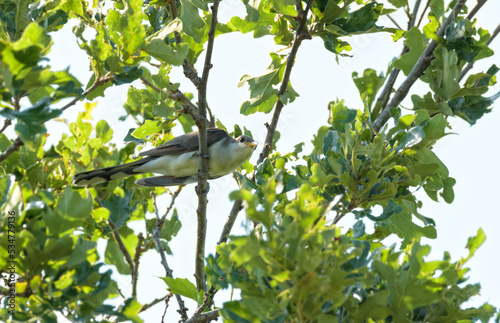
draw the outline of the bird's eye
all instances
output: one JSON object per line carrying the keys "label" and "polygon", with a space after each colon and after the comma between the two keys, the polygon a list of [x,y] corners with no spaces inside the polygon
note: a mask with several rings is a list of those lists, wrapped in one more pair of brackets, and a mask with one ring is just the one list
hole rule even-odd
{"label": "bird's eye", "polygon": [[238,142],[243,143],[245,141],[243,137],[240,137],[238,140]]}

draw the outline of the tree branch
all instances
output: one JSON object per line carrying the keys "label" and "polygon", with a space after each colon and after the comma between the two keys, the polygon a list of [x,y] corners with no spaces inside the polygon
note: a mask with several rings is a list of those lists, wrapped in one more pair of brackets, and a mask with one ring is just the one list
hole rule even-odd
{"label": "tree branch", "polygon": [[[174,295],[170,294],[169,294],[164,297],[160,298],[158,298],[149,303],[143,305],[140,311],[138,312],[143,312],[161,302],[165,300],[165,302],[168,302],[169,299]],[[168,303],[167,304],[168,307]]]}
{"label": "tree branch", "polygon": [[[469,63],[468,63],[464,69],[462,71],[458,79],[458,82],[460,82],[465,76],[473,67],[475,62],[473,61]],[[495,37],[499,34],[500,30],[500,23],[490,37],[486,42],[485,44],[488,45],[493,41]]]}
{"label": "tree branch", "polygon": [[[176,199],[182,190],[182,186],[179,186],[178,190],[174,194],[172,198],[171,202],[164,215],[160,218],[156,202],[156,196],[153,191],[151,194],[153,205],[155,210],[156,220],[152,238],[160,255],[162,264],[165,270],[167,276],[173,278],[172,271],[168,264],[165,251],[161,243],[161,233],[163,225],[168,214],[173,207]],[[186,314],[188,310],[185,306],[183,301],[180,295],[175,294],[179,307],[178,311],[181,315],[182,320],[186,320],[188,318]]]}
{"label": "tree branch", "polygon": [[[160,94],[166,94],[169,99],[180,102],[184,104],[184,109],[183,113],[187,113],[193,116],[197,116],[199,112],[198,111],[198,107],[189,100],[184,94],[184,93],[179,90],[169,90],[168,93],[160,89],[153,84],[148,80],[142,76],[140,78],[143,83],[144,84]],[[193,118],[196,120],[196,117]]]}
{"label": "tree branch", "polygon": [[138,270],[140,258],[142,254],[143,249],[142,248],[142,244],[144,241],[144,237],[142,233],[142,232],[138,234],[138,242],[135,249],[134,258],[134,266],[133,270],[134,272],[132,276],[134,278],[132,284],[132,297],[136,297],[137,295],[137,290],[138,274],[139,276]]}
{"label": "tree branch", "polygon": [[[193,68],[186,58],[185,58],[182,65],[183,67],[184,74],[187,78],[191,80],[194,85],[198,88],[200,86],[201,80],[197,74],[197,73]],[[173,20],[177,18],[177,9],[176,0],[167,0],[168,4],[168,10],[172,19]],[[176,31],[175,30],[174,35],[176,41],[176,45],[182,43],[182,39],[180,33]]]}
{"label": "tree branch", "polygon": [[423,11],[422,11],[421,15],[417,24],[417,27],[419,27],[422,21],[425,16],[425,14],[430,5],[430,4],[432,0],[428,0],[425,6]]}
{"label": "tree branch", "polygon": [[99,79],[94,82],[91,87],[90,87],[82,93],[82,97],[79,97],[75,98],[67,104],[61,108],[61,111],[64,111],[75,104],[82,99],[87,95],[93,91],[99,86],[104,84],[112,80],[114,78],[111,76],[106,76],[104,77]]}
{"label": "tree branch", "polygon": [[387,15],[388,19],[392,21],[391,22],[399,29],[402,29],[398,23],[396,23],[398,22],[394,20],[391,15]]}
{"label": "tree branch", "polygon": [[[0,155],[0,162],[6,159],[10,154],[19,149],[24,143],[18,136],[14,142],[12,146],[7,149],[4,153]],[[99,80],[96,80],[92,86],[82,93],[82,96],[85,96],[96,89],[100,85],[104,84],[112,79],[111,77],[105,77]],[[75,98],[69,103],[64,106],[60,111],[63,111],[70,107],[80,100],[80,96],[79,98]],[[18,111],[20,110],[19,102],[17,98],[14,104],[15,110]],[[2,133],[8,125],[6,120],[3,128]]]}
{"label": "tree branch", "polygon": [[12,121],[10,119],[6,119],[4,120],[4,124],[2,128],[1,130],[0,128],[0,134],[2,134],[5,130],[6,128],[12,124]]}
{"label": "tree branch", "polygon": [[[299,23],[290,54],[288,56],[282,83],[278,94],[280,98],[286,91],[297,52],[302,40],[311,38],[306,29],[307,17],[308,12],[312,4],[312,0],[309,0],[305,10],[302,7],[301,0],[296,0],[296,7],[298,14]],[[214,296],[217,290],[214,284],[205,295],[204,303],[196,310],[194,315],[186,322],[198,322],[218,317],[218,310],[202,313],[205,308],[210,307],[213,302]],[[280,113],[284,105],[280,100],[278,100],[273,117],[271,126],[269,126],[265,145],[256,164],[260,164],[268,155],[271,149],[271,145],[279,118]],[[239,212],[243,207],[243,200],[236,200],[234,203],[223,229],[219,240],[218,245],[226,242]],[[220,256],[217,252],[216,259]]]}
{"label": "tree branch", "polygon": [[[212,306],[215,294],[217,290],[214,284],[210,289],[209,291],[204,293],[204,298],[203,302],[196,310],[191,317],[187,322],[195,322],[199,321],[201,316],[203,315],[203,311],[207,308],[209,308]],[[218,313],[218,310],[214,311]],[[216,318],[219,315],[217,314]]]}
{"label": "tree branch", "polygon": [[[435,40],[431,40],[419,58],[412,70],[396,92],[395,95],[378,117],[373,124],[373,127],[376,132],[380,131],[383,125],[387,122],[390,117],[390,110],[393,108],[398,106],[406,96],[417,79],[423,74],[434,58],[433,53],[437,46],[437,42]],[[446,20],[437,32],[437,37],[443,37],[446,27],[451,23],[452,19],[458,15],[467,0],[459,0]]]}
{"label": "tree branch", "polygon": [[135,275],[136,274],[134,264],[133,262],[130,254],[126,248],[116,227],[109,219],[108,222],[108,226],[112,229],[112,233],[113,237],[117,243],[125,258],[131,270],[132,285],[134,282],[137,278]]}
{"label": "tree branch", "polygon": [[219,318],[219,310],[212,310],[214,311],[210,311],[202,313],[196,316],[194,316],[185,322],[185,323],[204,322],[205,322],[216,319],[218,316]]}
{"label": "tree branch", "polygon": [[471,20],[475,15],[487,1],[488,0],[477,0],[477,3],[471,11],[466,18],[466,19]]}
{"label": "tree branch", "polygon": [[212,14],[209,32],[208,33],[208,40],[204,65],[201,81],[198,87],[198,104],[199,118],[195,122],[198,128],[199,138],[199,148],[200,164],[198,174],[198,183],[196,190],[198,197],[197,219],[198,224],[197,229],[197,239],[195,255],[195,275],[197,291],[207,290],[204,269],[205,262],[204,258],[205,254],[206,224],[206,210],[208,201],[207,196],[209,188],[207,181],[209,168],[209,154],[207,142],[207,122],[206,118],[207,112],[207,88],[209,72],[212,67],[211,59],[213,51],[217,21],[218,8],[220,1],[214,0],[212,7],[211,5]]}
{"label": "tree branch", "polygon": [[281,97],[285,92],[287,88],[293,66],[299,47],[301,44],[302,40],[311,38],[306,29],[308,12],[312,4],[312,0],[309,0],[305,10],[302,9],[302,4],[301,0],[296,0],[296,6],[297,10],[300,14],[297,18],[299,22],[291,50],[287,58],[287,61],[283,78],[278,95],[278,100],[275,107],[271,123],[268,129],[263,149],[257,162],[257,165],[263,162],[269,154],[272,148],[272,144],[279,119],[281,111],[284,106],[283,102],[281,101]]}
{"label": "tree branch", "polygon": [[[375,106],[380,104],[380,109],[383,111],[388,103],[390,96],[392,90],[396,81],[400,71],[400,69],[394,67],[391,72],[389,76],[388,80],[383,89],[381,93],[377,99]],[[409,31],[415,25],[416,17],[417,16],[421,0],[417,0],[412,14],[408,22],[407,31]],[[409,47],[405,44],[401,53],[400,57],[409,51]]]}
{"label": "tree branch", "polygon": [[[218,243],[218,245],[227,242],[228,238],[236,219],[238,214],[243,208],[243,201],[241,200],[236,200],[233,204],[232,208],[227,219],[220,236]],[[218,258],[220,254],[216,253],[216,258]]]}
{"label": "tree branch", "polygon": [[407,30],[410,30],[414,25],[415,27],[416,18],[418,14],[419,9],[421,1],[422,0],[416,0],[414,8],[410,18],[408,22]]}
{"label": "tree branch", "polygon": [[20,147],[24,145],[24,143],[18,136],[14,141],[14,142],[5,152],[0,155],[0,162],[1,162],[7,158],[10,154],[18,150],[19,150]]}

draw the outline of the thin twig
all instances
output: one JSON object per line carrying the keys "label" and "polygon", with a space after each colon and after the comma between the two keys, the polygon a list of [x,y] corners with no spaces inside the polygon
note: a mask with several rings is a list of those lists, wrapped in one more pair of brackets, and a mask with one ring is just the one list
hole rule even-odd
{"label": "thin twig", "polygon": [[291,73],[299,47],[304,39],[311,39],[311,37],[308,33],[306,28],[307,22],[307,15],[313,0],[309,0],[305,10],[302,9],[302,4],[301,0],[297,0],[296,3],[297,12],[301,12],[302,14],[296,18],[300,21],[299,22],[293,43],[291,50],[287,58],[287,61],[283,78],[280,88],[276,105],[274,111],[271,123],[267,129],[268,129],[263,149],[257,162],[257,165],[263,162],[268,156],[272,148],[272,144],[279,119],[282,108],[283,110],[284,104],[280,99],[287,89]]}
{"label": "thin twig", "polygon": [[[378,117],[373,124],[373,128],[377,133],[388,120],[390,116],[390,110],[398,106],[408,93],[410,89],[418,78],[423,74],[434,58],[433,53],[437,46],[437,42],[435,40],[431,40],[417,61],[412,70],[396,92],[394,96]],[[459,0],[446,20],[437,32],[437,37],[443,37],[446,27],[451,23],[452,19],[458,15],[467,0]]]}
{"label": "thin twig", "polygon": [[407,30],[410,30],[415,24],[421,2],[421,0],[416,0],[415,3],[413,11],[408,22]]}
{"label": "thin twig", "polygon": [[466,19],[471,20],[475,15],[487,1],[488,0],[477,0],[477,3],[471,11],[467,16]]}
{"label": "thin twig", "polygon": [[204,322],[208,322],[217,318],[218,316],[219,318],[219,310],[214,310],[202,313],[201,312],[198,316],[194,316],[185,322],[185,323]]}
{"label": "thin twig", "polygon": [[387,16],[396,27],[401,30],[402,29],[398,23],[396,23],[398,22],[394,20],[391,15],[387,15]]}
{"label": "thin twig", "polygon": [[204,293],[204,300],[202,304],[198,307],[191,317],[187,322],[196,322],[197,318],[201,316],[203,312],[206,308],[210,308],[212,306],[215,294],[217,290],[214,284],[209,291]]}
{"label": "thin twig", "polygon": [[171,294],[169,294],[164,297],[158,298],[149,303],[143,305],[140,311],[138,312],[143,312],[161,302],[165,300],[167,303],[167,298],[169,298],[173,295]]}
{"label": "thin twig", "polygon": [[419,27],[422,21],[425,16],[426,12],[429,7],[432,0],[428,0],[421,15],[417,24],[417,27]]}
{"label": "thin twig", "polygon": [[93,83],[91,87],[90,87],[82,93],[81,97],[77,97],[75,98],[59,110],[64,111],[75,104],[80,100],[93,91],[99,86],[104,84],[114,79],[110,76],[105,76],[105,77],[98,79]]}
{"label": "thin twig", "polygon": [[199,148],[200,164],[198,174],[198,183],[196,190],[198,197],[197,220],[197,233],[195,257],[195,275],[197,291],[206,290],[206,280],[204,270],[205,260],[206,220],[206,210],[208,201],[207,196],[209,188],[207,183],[209,167],[209,154],[207,142],[207,122],[206,118],[207,112],[207,89],[209,73],[212,66],[211,60],[212,58],[217,22],[218,9],[220,1],[214,0],[213,4],[211,7],[212,13],[210,25],[204,66],[201,81],[198,87],[198,103],[199,119],[194,121],[198,127],[199,139]]}
{"label": "thin twig", "polygon": [[[222,231],[221,234],[218,244],[219,245],[226,242],[237,217],[239,211],[243,209],[243,201],[241,200],[236,200],[233,204],[233,205]],[[216,253],[216,258],[218,258],[220,254]]]}
{"label": "thin twig", "polygon": [[[227,220],[225,224],[219,240],[217,245],[227,242],[228,237],[237,217],[240,210],[243,209],[243,200],[236,200],[234,203]],[[214,297],[217,292],[216,286],[212,285],[209,291],[204,293],[204,301],[202,305],[200,305],[191,318],[188,322],[194,322],[198,314],[203,312],[207,307],[210,308],[213,303]],[[219,253],[216,252],[216,259],[220,257]]]}
{"label": "thin twig", "polygon": [[125,258],[131,270],[132,274],[131,273],[132,278],[132,282],[134,281],[135,277],[134,264],[132,260],[131,256],[126,247],[116,227],[113,222],[109,220],[107,225],[111,228],[113,237],[117,243]]}
{"label": "thin twig", "polygon": [[166,315],[167,310],[169,305],[169,301],[172,296],[172,294],[169,294],[165,299],[165,305],[164,314],[163,312],[161,323],[164,323],[164,319]]}
{"label": "thin twig", "polygon": [[[473,61],[469,63],[468,63],[464,69],[462,71],[458,79],[458,82],[460,82],[465,76],[473,67],[475,62]],[[485,44],[488,46],[500,32],[500,23],[490,37],[486,42]]]}
{"label": "thin twig", "polygon": [[138,242],[135,249],[134,258],[134,265],[132,277],[134,278],[132,284],[132,297],[136,297],[137,295],[137,285],[139,273],[138,271],[140,259],[143,249],[142,250],[142,245],[144,241],[145,240],[143,235],[142,232],[138,234]]}
{"label": "thin twig", "polygon": [[172,196],[172,199],[170,205],[167,207],[165,212],[161,218],[160,221],[162,227],[169,213],[172,209],[174,205],[176,198],[178,197],[182,190],[184,186],[179,186]]}
{"label": "thin twig", "polygon": [[4,120],[4,124],[2,128],[1,130],[0,128],[0,134],[2,134],[5,130],[6,128],[12,124],[12,121],[10,119],[6,119]]}
{"label": "thin twig", "polygon": [[19,150],[20,147],[24,145],[24,143],[18,136],[14,141],[14,142],[5,152],[0,155],[0,162],[1,162],[7,158],[10,154],[18,150]]}
{"label": "thin twig", "polygon": [[[162,264],[165,270],[167,276],[173,278],[172,271],[168,264],[166,257],[166,253],[161,243],[161,231],[166,217],[168,213],[172,208],[175,202],[175,200],[183,187],[179,187],[172,197],[171,203],[164,215],[160,218],[156,202],[156,196],[153,191],[151,194],[156,217],[156,221],[155,226],[153,229],[153,233],[152,238],[160,255]],[[188,318],[186,314],[188,310],[185,306],[183,301],[180,295],[175,294],[179,307],[179,312],[181,315],[181,317],[184,321]]]}

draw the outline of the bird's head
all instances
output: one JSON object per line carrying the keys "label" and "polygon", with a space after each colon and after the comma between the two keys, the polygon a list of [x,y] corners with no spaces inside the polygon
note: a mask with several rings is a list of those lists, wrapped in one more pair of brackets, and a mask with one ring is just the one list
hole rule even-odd
{"label": "bird's head", "polygon": [[241,135],[235,139],[241,149],[249,150],[251,152],[257,148],[258,142],[254,140],[254,139],[250,137],[245,135]]}

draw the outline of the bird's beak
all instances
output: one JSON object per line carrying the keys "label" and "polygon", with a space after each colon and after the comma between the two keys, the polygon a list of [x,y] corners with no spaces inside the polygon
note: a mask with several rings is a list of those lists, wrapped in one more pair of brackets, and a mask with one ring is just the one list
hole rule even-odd
{"label": "bird's beak", "polygon": [[256,146],[257,148],[258,143],[256,141],[252,141],[254,142],[249,142],[244,144],[250,147],[255,149]]}

